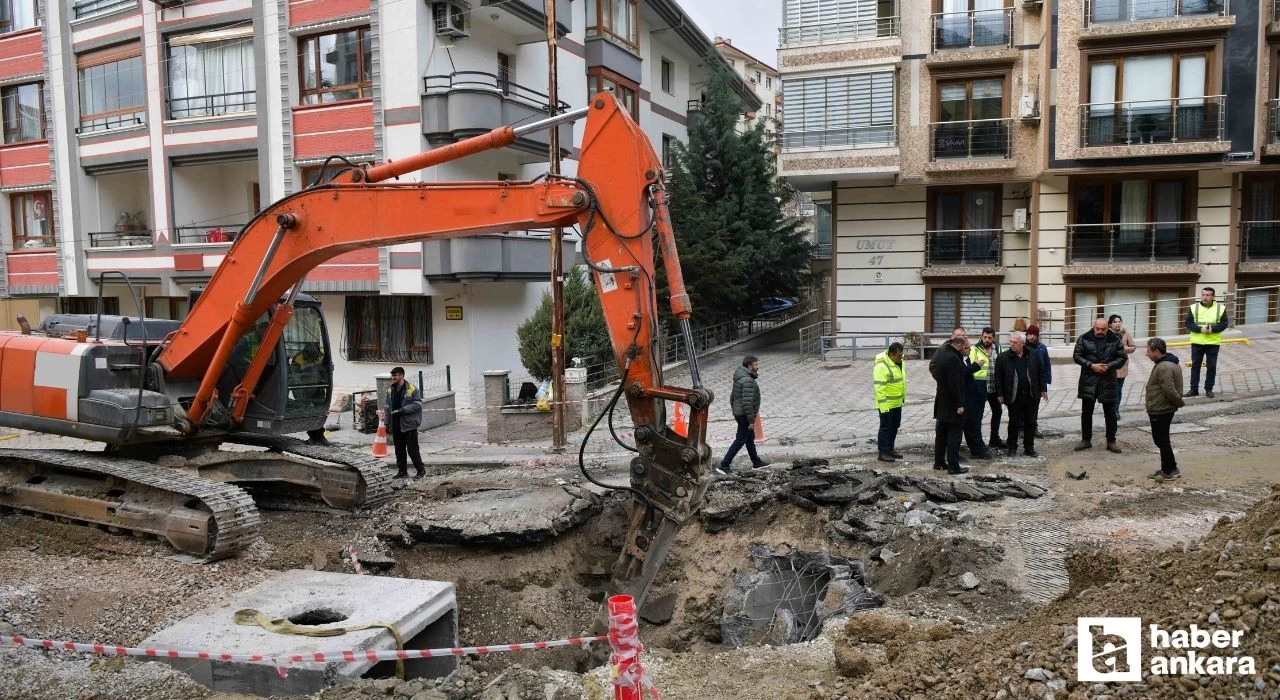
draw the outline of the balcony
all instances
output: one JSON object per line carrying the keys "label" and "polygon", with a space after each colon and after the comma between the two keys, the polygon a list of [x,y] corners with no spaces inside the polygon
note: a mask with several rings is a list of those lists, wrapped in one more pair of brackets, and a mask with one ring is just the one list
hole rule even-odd
{"label": "balcony", "polygon": [[1280,144],[1280,99],[1270,99],[1267,107],[1268,115],[1268,122],[1266,137],[1266,144],[1271,145]]}
{"label": "balcony", "polygon": [[169,118],[178,119],[219,116],[229,114],[254,112],[256,108],[256,90],[223,93],[167,99]]}
{"label": "balcony", "polygon": [[103,15],[137,7],[137,0],[76,0],[72,6],[74,19],[78,20],[99,15]]}
{"label": "balcony", "polygon": [[930,123],[931,160],[982,159],[1007,159],[1011,158],[1012,142],[1012,119],[986,119],[984,120],[940,122]]}
{"label": "balcony", "polygon": [[1081,142],[1084,147],[1154,144],[1170,144],[1182,142],[1224,142],[1225,112],[1225,95],[1132,102],[1102,102],[1081,105]]}
{"label": "balcony", "polygon": [[232,244],[247,224],[221,224],[212,226],[181,226],[174,229],[172,242],[176,244]]}
{"label": "balcony", "polygon": [[1094,26],[1102,24],[1132,23],[1161,20],[1186,19],[1229,16],[1228,0],[1088,0],[1085,9],[1085,18],[1086,26]]}
{"label": "balcony", "polygon": [[896,16],[887,17],[871,17],[846,21],[796,25],[779,27],[779,42],[781,49],[804,45],[818,45],[862,41],[885,38],[894,38],[900,35],[900,18]]}
{"label": "balcony", "polygon": [[1199,222],[1148,222],[1144,223],[1074,224],[1068,226],[1068,263],[1172,263],[1191,264],[1198,261]]}
{"label": "balcony", "polygon": [[1247,221],[1242,223],[1241,262],[1271,262],[1280,261],[1280,221]]}
{"label": "balcony", "polygon": [[966,229],[962,230],[935,230],[926,232],[925,267],[945,266],[1000,267],[1002,262],[1001,247],[1002,231],[998,229]]}
{"label": "balcony", "polygon": [[814,130],[783,130],[781,147],[784,149],[843,147],[862,148],[883,148],[896,146],[896,126],[892,124],[885,125],[860,126],[838,129]]}
{"label": "balcony", "polygon": [[[423,242],[423,275],[427,280],[457,282],[479,280],[546,280],[550,273],[550,240],[535,233],[534,235],[484,235],[465,238]],[[562,255],[565,268],[572,267],[576,245],[568,244],[562,247]]]}
{"label": "balcony", "polygon": [[124,226],[112,231],[88,232],[90,248],[149,247],[154,245],[154,231],[142,228],[137,228],[130,226]]}
{"label": "balcony", "polygon": [[[424,94],[422,98],[423,132],[430,145],[436,147],[485,133],[496,127],[536,120],[548,114],[548,98],[546,94],[513,82],[498,74],[474,71],[461,71],[446,75],[424,76]],[[519,137],[510,149],[545,158],[549,144],[549,130]],[[571,124],[559,127],[563,155],[569,155],[569,145],[573,143]],[[561,102],[561,110],[567,109],[569,104]]]}
{"label": "balcony", "polygon": [[936,13],[932,15],[932,38],[934,51],[953,49],[984,48],[1010,48],[1013,44],[1013,8],[981,10],[947,13]]}

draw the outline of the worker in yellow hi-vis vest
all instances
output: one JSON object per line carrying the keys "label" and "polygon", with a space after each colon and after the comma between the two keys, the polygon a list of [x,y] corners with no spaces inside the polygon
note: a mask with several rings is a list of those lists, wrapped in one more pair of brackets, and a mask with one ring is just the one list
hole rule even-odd
{"label": "worker in yellow hi-vis vest", "polygon": [[894,342],[887,349],[876,357],[873,366],[873,381],[876,403],[880,418],[880,426],[877,439],[879,461],[892,462],[903,457],[895,448],[897,434],[901,424],[902,410],[906,395],[905,370],[903,363],[904,347],[901,342]]}
{"label": "worker in yellow hi-vis vest", "polygon": [[1205,381],[1206,396],[1210,399],[1214,397],[1217,359],[1222,340],[1221,334],[1229,325],[1229,320],[1225,305],[1215,301],[1215,290],[1211,287],[1205,287],[1202,291],[1200,302],[1193,304],[1190,308],[1185,321],[1185,326],[1190,334],[1192,365],[1189,390],[1184,394],[1185,398],[1199,396],[1200,373],[1202,361],[1207,361],[1207,373]]}

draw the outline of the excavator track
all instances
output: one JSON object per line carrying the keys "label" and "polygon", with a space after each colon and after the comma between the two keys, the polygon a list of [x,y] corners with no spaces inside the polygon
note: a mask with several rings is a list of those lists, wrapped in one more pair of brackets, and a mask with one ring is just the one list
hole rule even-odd
{"label": "excavator track", "polygon": [[152,535],[167,541],[179,551],[210,560],[225,558],[246,548],[257,539],[260,516],[251,496],[240,487],[208,480],[184,472],[139,461],[80,451],[0,449],[0,508],[52,517],[60,521],[83,523],[103,528],[114,533],[131,532],[137,535]]}
{"label": "excavator track", "polygon": [[[352,476],[356,476],[355,493],[350,503],[352,508],[374,508],[388,501],[393,496],[392,483],[393,476],[384,462],[344,448],[315,445],[293,437],[264,435],[248,433],[235,433],[226,437],[225,442],[249,446],[262,447],[272,451],[295,455],[316,461],[340,465],[348,469],[334,477],[346,481]],[[344,483],[344,488],[351,488]]]}

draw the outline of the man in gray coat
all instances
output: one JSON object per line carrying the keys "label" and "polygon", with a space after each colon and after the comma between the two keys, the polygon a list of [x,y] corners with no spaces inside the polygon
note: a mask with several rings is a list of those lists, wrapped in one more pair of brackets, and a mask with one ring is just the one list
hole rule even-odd
{"label": "man in gray coat", "polygon": [[737,424],[737,431],[735,439],[716,471],[722,474],[732,474],[731,465],[738,452],[745,446],[754,468],[767,467],[770,463],[757,455],[755,444],[754,423],[759,412],[761,400],[760,390],[757,381],[759,369],[758,358],[748,355],[743,359],[741,367],[737,368],[734,374],[730,398],[731,409]]}
{"label": "man in gray coat", "polygon": [[425,468],[420,453],[417,431],[421,424],[422,412],[421,395],[416,387],[405,380],[405,370],[401,367],[396,367],[391,370],[392,385],[388,387],[386,404],[390,409],[390,428],[393,435],[397,466],[396,478],[407,478],[406,456],[413,461],[416,471],[416,478],[425,477]]}
{"label": "man in gray coat", "polygon": [[1184,406],[1183,393],[1183,376],[1181,364],[1178,357],[1168,352],[1166,342],[1160,338],[1154,337],[1147,340],[1146,355],[1154,364],[1146,385],[1146,409],[1149,416],[1153,441],[1160,451],[1161,468],[1147,477],[1153,479],[1160,477],[1166,480],[1173,480],[1182,477],[1176,461],[1170,438],[1170,429],[1176,411]]}

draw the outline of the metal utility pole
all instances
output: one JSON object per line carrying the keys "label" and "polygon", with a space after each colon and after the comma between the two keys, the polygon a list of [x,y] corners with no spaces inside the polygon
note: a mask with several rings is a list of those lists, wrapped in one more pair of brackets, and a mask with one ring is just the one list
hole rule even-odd
{"label": "metal utility pole", "polygon": [[[562,248],[563,244],[563,229],[556,227],[551,229],[550,239],[552,312],[551,323],[552,424],[553,450],[562,451],[567,446],[566,425],[567,413],[565,371],[565,349],[564,344],[565,324],[564,277]],[[558,38],[556,26],[556,0],[545,0],[548,56],[548,117],[554,117],[558,112]],[[549,173],[559,176],[561,163],[559,129],[558,125],[549,131]]]}

